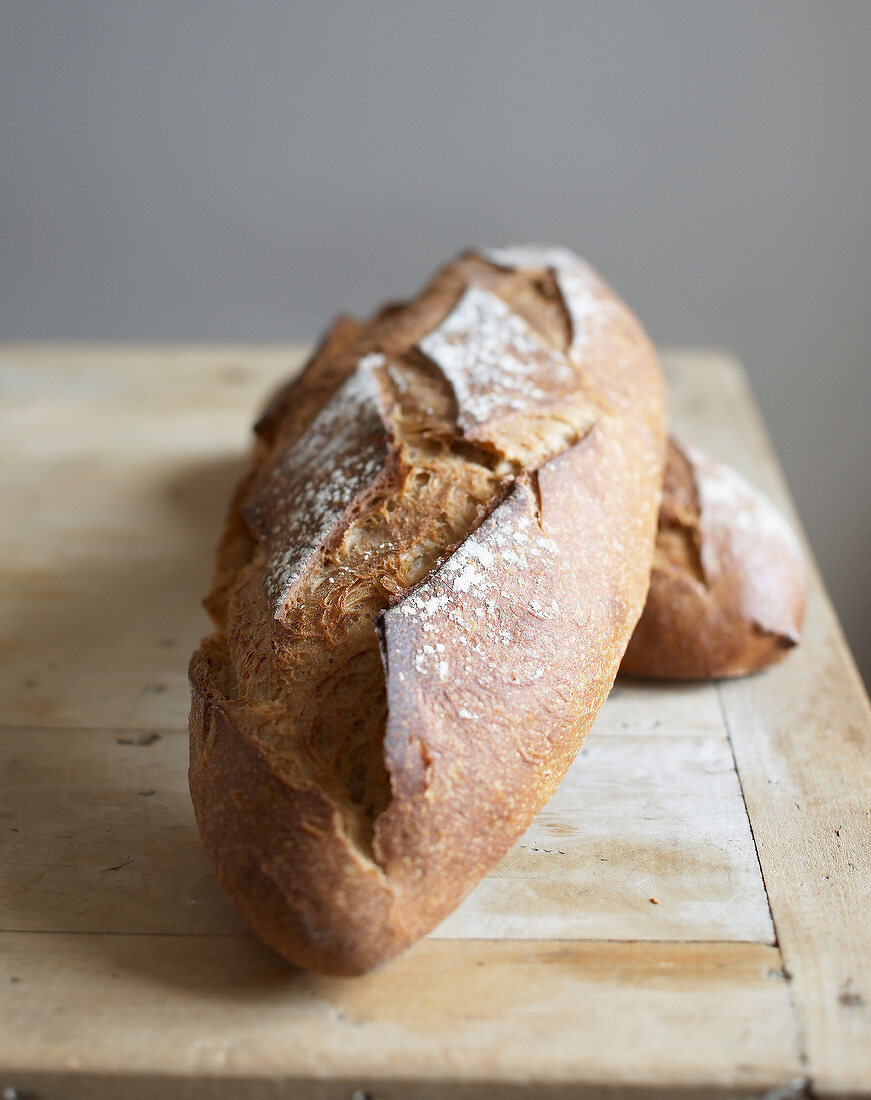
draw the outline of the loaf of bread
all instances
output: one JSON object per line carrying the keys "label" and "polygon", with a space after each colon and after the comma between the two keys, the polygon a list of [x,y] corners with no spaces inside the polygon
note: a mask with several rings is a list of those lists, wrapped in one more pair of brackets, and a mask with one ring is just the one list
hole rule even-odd
{"label": "loaf of bread", "polygon": [[204,845],[222,885],[248,924],[288,960],[326,973],[355,975],[384,962],[430,931],[509,848],[558,786],[607,695],[644,602],[650,573],[665,451],[664,385],[653,348],[634,316],[587,264],[562,249],[525,247],[469,253],[440,271],[416,299],[386,307],[367,325],[345,317],[335,323],[298,380],[278,391],[259,420],[253,463],[231,504],[207,605],[216,627],[192,659],[190,788]]}
{"label": "loaf of bread", "polygon": [[646,605],[623,659],[622,672],[634,676],[665,679],[706,680],[739,676],[758,670],[781,659],[799,640],[805,605],[805,586],[800,548],[790,526],[769,500],[730,467],[712,461],[698,450],[671,440],[669,444],[654,562]]}

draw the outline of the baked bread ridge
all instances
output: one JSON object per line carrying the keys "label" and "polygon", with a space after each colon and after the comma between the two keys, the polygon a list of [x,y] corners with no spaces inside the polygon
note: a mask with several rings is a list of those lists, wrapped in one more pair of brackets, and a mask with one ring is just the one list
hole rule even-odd
{"label": "baked bread ridge", "polygon": [[736,677],[757,671],[782,659],[799,640],[804,614],[806,593],[801,551],[792,529],[770,500],[731,468],[672,438],[668,447],[663,495],[650,588],[645,608],[623,658],[621,672],[641,678],[705,680]]}
{"label": "baked bread ridge", "polygon": [[208,603],[218,628],[192,659],[191,791],[203,841],[223,886],[254,931],[292,961],[328,973],[360,973],[392,957],[437,924],[520,835],[565,774],[613,681],[623,650],[642,607],[649,576],[664,451],[664,386],[654,351],[633,315],[583,262],[560,249],[468,253],[442,270],[411,304],[389,307],[367,325],[345,319],[332,329],[298,381],[274,396],[259,424],[254,463],[233,501]]}

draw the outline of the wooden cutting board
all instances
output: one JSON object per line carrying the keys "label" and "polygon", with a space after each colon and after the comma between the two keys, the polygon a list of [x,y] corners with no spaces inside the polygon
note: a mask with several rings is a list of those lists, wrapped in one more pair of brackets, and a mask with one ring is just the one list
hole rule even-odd
{"label": "wooden cutting board", "polygon": [[[365,1099],[524,1096],[645,1097],[871,1095],[871,719],[868,701],[809,556],[810,601],[805,640],[783,665],[758,676],[719,686],[616,686],[577,763],[550,804],[499,866],[434,934],[390,967],[361,979],[327,979],[292,970],[249,934],[221,894],[201,852],[186,788],[187,658],[208,624],[200,603],[226,498],[243,465],[253,411],[271,385],[300,362],[301,348],[11,346],[0,346],[3,660],[0,676],[0,1090],[3,1100],[166,1097]],[[684,351],[665,354],[675,432],[744,472],[795,517],[739,365],[720,353]]]}

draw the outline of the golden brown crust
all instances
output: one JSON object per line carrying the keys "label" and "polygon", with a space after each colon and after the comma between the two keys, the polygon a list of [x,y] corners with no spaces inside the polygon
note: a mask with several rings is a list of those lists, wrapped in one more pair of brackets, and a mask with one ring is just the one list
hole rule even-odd
{"label": "golden brown crust", "polygon": [[[270,756],[268,748],[269,726],[278,717],[263,704],[258,715],[252,707],[228,702],[214,682],[214,645],[207,643],[193,658],[190,672],[194,704],[191,715],[191,791],[200,832],[221,884],[241,914],[266,942],[292,961],[323,973],[352,974],[366,971],[410,944],[393,912],[393,899],[377,867],[361,858],[347,841],[336,806],[314,783],[292,780]],[[300,868],[317,875],[318,890],[312,890],[309,873],[300,873]],[[319,905],[325,896],[331,900],[328,909]]]}
{"label": "golden brown crust", "polygon": [[644,678],[704,680],[734,677],[754,672],[781,659],[799,639],[805,604],[805,589],[800,549],[786,522],[766,498],[730,468],[711,461],[699,451],[670,440],[656,548],[647,603],[622,661],[621,672]]}
{"label": "golden brown crust", "polygon": [[330,973],[359,973],[388,959],[433,928],[508,848],[559,783],[603,702],[646,595],[664,450],[664,388],[652,347],[632,314],[582,261],[560,250],[504,250],[464,256],[441,271],[418,298],[328,336],[300,380],[274,398],[260,424],[254,467],[234,499],[209,604],[218,628],[192,659],[191,791],[205,846],[221,882],[250,926],[293,962]]}

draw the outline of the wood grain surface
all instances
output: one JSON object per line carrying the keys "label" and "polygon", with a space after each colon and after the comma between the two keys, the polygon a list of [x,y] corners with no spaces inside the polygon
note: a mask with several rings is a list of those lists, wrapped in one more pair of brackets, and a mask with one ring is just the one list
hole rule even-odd
{"label": "wood grain surface", "polygon": [[[299,364],[301,348],[11,346],[0,346],[0,615],[0,1091],[49,1098],[178,1096],[346,1098],[524,1096],[645,1097],[871,1095],[871,722],[868,703],[810,557],[811,597],[806,639],[780,667],[721,687],[618,683],[566,782],[520,842],[432,936],[390,967],[361,979],[323,979],[291,969],[250,936],[218,889],[201,852],[186,788],[187,657],[207,625],[200,603],[226,498],[243,464],[253,412],[271,385]],[[720,353],[681,351],[665,355],[675,432],[735,466],[790,510],[787,494],[739,366]]]}

